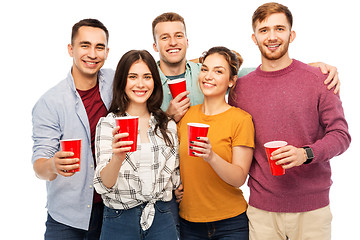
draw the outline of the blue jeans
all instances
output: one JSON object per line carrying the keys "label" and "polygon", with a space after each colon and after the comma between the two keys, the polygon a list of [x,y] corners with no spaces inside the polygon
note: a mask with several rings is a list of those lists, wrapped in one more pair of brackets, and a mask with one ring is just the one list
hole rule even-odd
{"label": "blue jeans", "polygon": [[86,240],[98,240],[100,236],[104,206],[102,202],[94,204],[93,205],[90,222],[88,231],[76,228],[60,223],[56,221],[48,214],[46,225],[46,231],[44,237],[45,240]]}
{"label": "blue jeans", "polygon": [[249,233],[248,220],[246,212],[235,217],[213,222],[200,223],[194,222],[190,222],[180,218],[180,239],[185,240],[212,239],[221,240],[249,240]]}
{"label": "blue jeans", "polygon": [[170,207],[174,220],[176,226],[177,234],[178,238],[180,238],[180,231],[179,208],[179,203],[176,202],[176,197],[173,191],[173,196],[170,202]]}
{"label": "blue jeans", "polygon": [[118,240],[122,239],[127,240],[140,240],[144,239],[149,240],[177,240],[176,228],[171,210],[170,202],[157,201],[155,205],[155,214],[153,222],[150,228],[144,232],[140,225],[140,220],[141,214],[146,204],[143,204],[133,208],[126,210],[112,209],[105,206],[104,211],[103,223],[100,240]]}

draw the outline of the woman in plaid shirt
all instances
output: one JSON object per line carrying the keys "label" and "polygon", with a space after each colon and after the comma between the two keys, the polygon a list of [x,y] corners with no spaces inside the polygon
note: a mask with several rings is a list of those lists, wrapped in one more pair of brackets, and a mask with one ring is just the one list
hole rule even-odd
{"label": "woman in plaid shirt", "polygon": [[[169,119],[165,113],[160,109],[163,97],[162,85],[156,63],[150,53],[145,50],[139,51],[133,50],[126,53],[119,61],[115,74],[113,86],[113,100],[107,116],[99,121],[96,133],[96,158],[97,166],[95,171],[94,184],[96,191],[101,194],[105,205],[101,239],[177,239],[175,224],[170,209],[170,201],[172,197],[172,191],[180,185],[178,145],[177,131],[175,122]],[[115,117],[128,116],[139,116],[139,129],[137,150],[129,153],[131,141],[121,141],[129,133],[118,133],[119,128],[115,125]]]}

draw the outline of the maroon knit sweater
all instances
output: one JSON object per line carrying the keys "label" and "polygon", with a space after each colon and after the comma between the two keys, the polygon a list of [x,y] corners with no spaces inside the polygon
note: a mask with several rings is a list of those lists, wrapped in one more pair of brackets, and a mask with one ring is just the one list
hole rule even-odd
{"label": "maroon knit sweater", "polygon": [[[293,59],[291,65],[279,71],[269,72],[262,71],[259,66],[254,72],[238,79],[234,95],[229,97],[229,103],[246,111],[252,115],[255,128],[255,147],[254,158],[250,170],[248,184],[250,188],[250,194],[249,205],[266,211],[279,212],[301,212],[314,210],[329,205],[329,191],[332,183],[331,174],[330,159],[344,152],[349,146],[351,140],[339,96],[328,90],[323,83],[326,77],[320,70]],[[263,144],[273,140],[283,140],[296,147],[310,146],[313,150],[315,157],[311,163],[286,170],[286,175],[272,177]]]}

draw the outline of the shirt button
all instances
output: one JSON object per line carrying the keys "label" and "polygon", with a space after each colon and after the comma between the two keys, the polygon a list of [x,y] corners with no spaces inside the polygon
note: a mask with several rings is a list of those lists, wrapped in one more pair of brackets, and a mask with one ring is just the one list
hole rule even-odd
{"label": "shirt button", "polygon": [[92,184],[91,186],[90,184],[89,188],[93,188]]}
{"label": "shirt button", "polygon": [[168,94],[170,95],[171,93],[169,90]]}
{"label": "shirt button", "polygon": [[90,205],[87,205],[88,208],[90,208]]}
{"label": "shirt button", "polygon": [[89,166],[92,168],[95,166],[91,165]]}

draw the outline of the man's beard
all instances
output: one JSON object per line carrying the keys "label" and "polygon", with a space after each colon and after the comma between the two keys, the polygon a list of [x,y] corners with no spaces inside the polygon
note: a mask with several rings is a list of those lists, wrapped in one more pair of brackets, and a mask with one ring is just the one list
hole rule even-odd
{"label": "man's beard", "polygon": [[269,53],[267,48],[264,44],[260,45],[258,42],[259,49],[263,57],[269,60],[277,60],[282,58],[288,51],[289,43],[290,43],[288,40],[287,42],[283,42],[275,52],[271,52]]}

